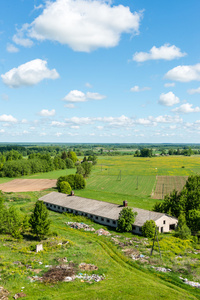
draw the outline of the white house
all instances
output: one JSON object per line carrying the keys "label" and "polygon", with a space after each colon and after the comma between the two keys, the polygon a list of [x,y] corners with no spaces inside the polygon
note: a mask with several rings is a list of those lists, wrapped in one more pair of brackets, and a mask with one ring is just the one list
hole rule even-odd
{"label": "white house", "polygon": [[[56,192],[52,192],[40,198],[39,200],[44,202],[44,203],[48,209],[58,212],[67,212],[85,216],[93,220],[98,223],[117,228],[117,219],[118,221],[120,211],[122,210],[124,206],[127,206],[127,201],[123,201],[123,205],[119,205],[107,202],[84,198],[73,195],[68,195]],[[132,210],[137,213],[134,224],[132,226],[132,232],[137,234],[141,234],[142,230],[141,229],[144,223],[148,220],[154,220],[160,232],[168,232],[173,229],[174,229],[177,224],[178,220],[175,218],[166,214],[146,210],[137,208],[133,208]]]}

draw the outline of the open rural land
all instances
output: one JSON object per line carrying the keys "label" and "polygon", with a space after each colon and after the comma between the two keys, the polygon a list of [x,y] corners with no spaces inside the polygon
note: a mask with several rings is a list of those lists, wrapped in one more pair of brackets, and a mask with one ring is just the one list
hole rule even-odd
{"label": "open rural land", "polygon": [[0,0],[0,253],[0,300],[162,300],[200,300],[200,86],[200,0],[128,0]]}
{"label": "open rural land", "polygon": [[[185,278],[189,282],[200,283],[200,244],[193,238],[182,239],[174,236],[174,232],[159,234],[158,241],[128,232],[118,232],[112,227],[99,224],[86,217],[70,213],[60,213],[49,210],[50,230],[48,234],[39,241],[28,228],[18,237],[4,233],[0,235],[1,244],[0,249],[0,275],[2,287],[0,293],[2,299],[11,299],[17,295],[26,299],[80,299],[80,294],[82,299],[160,299],[164,297],[168,299],[200,299],[200,288],[184,283]],[[199,175],[200,165],[200,155],[182,156],[168,156],[136,157],[132,155],[96,156],[90,174],[85,178],[86,184],[85,189],[73,189],[76,196],[122,205],[123,201],[128,201],[128,207],[152,210],[156,203],[162,203],[166,195],[174,190],[181,191],[190,175]],[[71,168],[19,176],[15,178],[4,177],[0,178],[1,197],[7,208],[14,208],[21,220],[26,216],[31,217],[37,200],[43,196],[53,191],[57,191],[57,178],[77,173],[78,167]],[[76,167],[84,160],[84,156],[77,156]],[[42,245],[42,251],[36,252],[37,245]],[[155,241],[154,250],[151,256],[152,245]],[[23,160],[30,160],[24,156]]]}

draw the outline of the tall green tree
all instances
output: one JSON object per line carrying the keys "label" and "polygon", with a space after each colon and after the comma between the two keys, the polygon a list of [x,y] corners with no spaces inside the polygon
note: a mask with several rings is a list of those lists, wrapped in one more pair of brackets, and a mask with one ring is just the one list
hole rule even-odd
{"label": "tall green tree", "polygon": [[48,218],[48,211],[45,205],[42,201],[37,201],[33,212],[31,216],[29,221],[31,228],[32,233],[40,240],[42,239],[48,234],[50,226],[50,221]]}
{"label": "tall green tree", "polygon": [[74,164],[78,159],[75,152],[73,151],[68,151],[67,156],[69,158],[73,161]]}
{"label": "tall green tree", "polygon": [[191,231],[186,224],[185,214],[183,213],[181,213],[178,219],[178,225],[175,232],[175,236],[180,238],[183,239],[189,239],[191,236]]}
{"label": "tall green tree", "polygon": [[81,164],[81,165],[84,170],[84,177],[88,177],[90,175],[92,168],[92,163],[86,161]]}
{"label": "tall green tree", "polygon": [[156,225],[155,221],[153,220],[147,220],[142,227],[142,232],[143,236],[150,238],[153,238],[155,233]]}
{"label": "tall green tree", "polygon": [[137,214],[136,212],[132,212],[134,211],[130,208],[126,207],[124,207],[121,211],[119,215],[118,222],[117,231],[121,231],[122,232],[126,231],[127,232],[132,230],[132,225],[135,221],[135,218]]}

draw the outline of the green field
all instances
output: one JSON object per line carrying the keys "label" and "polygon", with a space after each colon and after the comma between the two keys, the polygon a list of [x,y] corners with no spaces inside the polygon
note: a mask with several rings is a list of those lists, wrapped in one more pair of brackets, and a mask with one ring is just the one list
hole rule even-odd
{"label": "green field", "polygon": [[[146,158],[142,158],[130,156],[100,156],[98,159],[98,163],[93,169],[92,173],[88,179],[86,189],[81,191],[76,191],[77,195],[89,198],[121,204],[123,200],[128,200],[129,206],[147,209],[151,209],[158,200],[150,198],[156,187],[156,176],[187,176],[197,174],[200,170],[200,156],[193,156],[189,157],[183,156],[170,156]],[[44,178],[49,179],[56,179],[60,176],[75,173],[75,169],[70,169],[66,170],[59,170],[46,173],[36,174],[29,176],[25,176],[20,178],[40,179]],[[7,178],[0,178],[0,183],[12,180]]]}
{"label": "green field", "polygon": [[77,195],[100,200],[112,202],[119,204],[121,204],[123,200],[128,200],[129,206],[147,209],[152,209],[153,206],[158,200],[151,198],[152,193],[155,189],[156,185],[156,176],[166,175],[167,176],[187,176],[196,174],[200,168],[200,157],[198,156],[187,157],[181,156],[156,157],[150,158],[139,158],[131,156],[117,156],[112,157],[98,157],[98,163],[93,171],[91,176],[87,179],[87,186],[85,190],[81,191],[77,191]]}
{"label": "green field", "polygon": [[[22,290],[27,295],[25,299],[30,300],[51,300],[80,299],[87,300],[116,299],[125,300],[134,299],[138,300],[165,299],[175,300],[200,299],[200,290],[186,285],[179,279],[180,275],[194,281],[200,281],[199,252],[200,248],[199,244],[195,244],[191,241],[181,241],[168,234],[160,236],[160,246],[162,254],[162,260],[160,260],[157,245],[152,259],[149,255],[152,241],[126,233],[118,233],[108,228],[103,228],[110,231],[111,236],[106,237],[98,236],[94,233],[81,231],[66,226],[65,221],[77,221],[86,223],[93,226],[96,230],[103,227],[86,218],[69,214],[65,215],[50,211],[51,228],[52,235],[42,241],[44,248],[43,252],[35,253],[34,248],[38,243],[29,233],[20,241],[6,235],[0,235],[0,271],[1,285],[10,292],[9,299],[13,299],[14,294]],[[151,209],[157,200],[151,198],[151,193],[155,188],[157,175],[189,176],[200,170],[200,157],[167,157],[143,158],[135,158],[131,156],[121,156],[119,157],[99,157],[98,162],[87,181],[87,186],[85,190],[75,191],[76,195],[121,204],[123,200],[127,200],[130,206]],[[58,282],[45,284],[39,281],[31,281],[32,276],[42,276],[50,267],[60,264],[57,260],[65,257],[76,265],[76,273],[81,272],[77,267],[82,262],[94,264],[98,267],[96,274],[105,275],[105,280],[91,284],[86,281],[77,279],[70,283]],[[6,206],[14,205],[21,215],[30,215],[36,200],[49,191],[39,192],[7,193]],[[63,175],[74,173],[75,169],[62,170],[28,176],[21,178],[41,179],[39,178],[55,179]],[[122,251],[127,249],[144,255],[147,259],[145,263],[134,261]],[[170,273],[155,272],[150,266],[160,266],[173,269]],[[115,245],[113,241],[116,236],[124,246]],[[0,178],[0,184],[12,179]],[[126,243],[131,239],[134,243],[126,247]],[[61,243],[66,241],[70,242],[66,245]],[[94,273],[87,270],[88,274]]]}
{"label": "green field", "polygon": [[[51,231],[57,232],[57,237],[50,237],[42,241],[45,250],[35,254],[34,247],[38,242],[27,235],[24,240],[18,241],[6,235],[0,235],[0,263],[1,285],[10,292],[9,299],[13,299],[14,294],[18,293],[22,290],[26,295],[26,300],[47,300],[84,299],[88,300],[105,299],[139,299],[137,300],[166,299],[175,300],[200,299],[199,291],[184,284],[174,273],[166,275],[152,270],[150,266],[147,268],[125,256],[119,247],[115,246],[111,239],[116,235],[116,232],[111,230],[111,237],[98,237],[95,233],[80,231],[66,226],[65,221],[74,221],[85,222],[93,226],[96,230],[102,227],[83,217],[77,217],[70,214],[66,215],[50,212],[51,226]],[[82,262],[94,264],[98,267],[98,271],[87,271],[87,274],[95,273],[100,275],[104,274],[105,278],[103,281],[91,284],[86,281],[78,279],[72,282],[67,283],[61,282],[43,284],[39,281],[31,281],[32,276],[41,276],[48,270],[50,265],[54,266],[59,265],[58,259],[66,257],[75,264],[78,274],[78,265]],[[18,193],[18,197],[22,197],[22,200],[15,200],[12,204],[21,211],[22,214],[29,214],[33,208],[34,202],[37,198],[46,192],[42,192],[22,193]],[[147,240],[140,238],[137,241],[137,245],[144,244],[144,251],[149,254],[149,248],[146,248]],[[121,234],[121,240],[125,242],[128,239],[135,238],[131,233]],[[160,263],[156,256],[152,261],[154,265]],[[69,244],[57,245],[67,240]],[[6,205],[10,205],[10,200]],[[9,197],[13,196],[9,193]],[[162,264],[166,264],[163,260]]]}

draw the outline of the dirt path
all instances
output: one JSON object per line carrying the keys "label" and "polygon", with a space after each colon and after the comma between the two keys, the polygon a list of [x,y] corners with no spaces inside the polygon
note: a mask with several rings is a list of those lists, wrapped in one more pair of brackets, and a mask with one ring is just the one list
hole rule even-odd
{"label": "dirt path", "polygon": [[0,185],[0,190],[2,190],[4,192],[18,192],[35,191],[39,191],[50,188],[55,187],[56,187],[56,181],[58,180],[52,179],[14,179],[14,180],[1,184]]}

